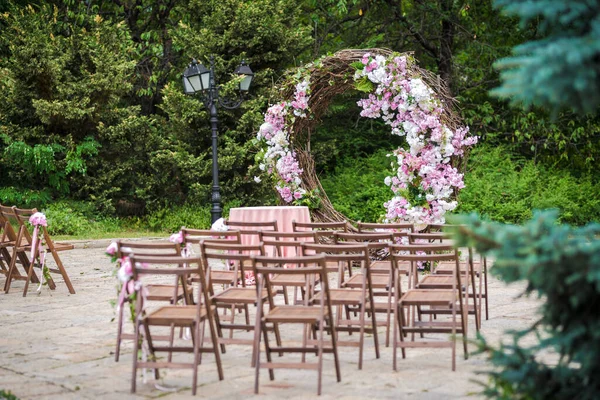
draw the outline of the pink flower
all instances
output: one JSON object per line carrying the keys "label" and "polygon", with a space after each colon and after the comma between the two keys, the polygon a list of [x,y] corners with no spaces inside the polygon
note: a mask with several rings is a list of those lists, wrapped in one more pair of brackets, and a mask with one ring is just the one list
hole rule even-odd
{"label": "pink flower", "polygon": [[131,263],[129,257],[124,257],[117,261],[120,263],[120,267],[118,271],[117,270],[117,275],[118,279],[122,282],[128,282],[131,278],[133,274],[133,268]]}
{"label": "pink flower", "polygon": [[111,256],[114,256],[118,250],[118,246],[116,242],[112,241],[105,251],[106,253],[107,254]]}
{"label": "pink flower", "polygon": [[31,215],[29,219],[29,223],[34,226],[39,226],[39,225],[43,226],[47,226],[47,222],[46,217],[43,213],[39,212],[37,212],[32,215]]}
{"label": "pink flower", "polygon": [[178,232],[173,234],[169,237],[169,241],[173,243],[177,243],[182,244],[184,240],[183,233],[184,232],[180,231]]}

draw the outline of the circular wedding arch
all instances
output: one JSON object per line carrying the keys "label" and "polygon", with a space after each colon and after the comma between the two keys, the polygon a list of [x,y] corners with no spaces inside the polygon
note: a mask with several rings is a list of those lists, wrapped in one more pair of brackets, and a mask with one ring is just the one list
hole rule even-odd
{"label": "circular wedding arch", "polygon": [[444,223],[443,215],[456,206],[456,194],[464,185],[462,176],[469,147],[476,143],[477,137],[468,135],[468,130],[453,110],[454,102],[442,80],[432,73],[419,67],[411,53],[396,53],[387,49],[363,49],[359,50],[343,50],[302,67],[288,71],[276,88],[279,101],[273,103],[265,114],[265,120],[256,137],[263,147],[257,156],[262,174],[273,180],[283,204],[310,205],[313,220],[326,222],[349,219],[334,208],[318,179],[310,149],[311,135],[335,96],[346,92],[359,90],[369,95],[357,103],[362,108],[361,117],[382,118],[393,134],[407,137],[408,148],[400,148],[393,152],[396,175],[386,178],[386,184],[391,187],[394,197],[383,205],[387,208],[386,220],[420,223]]}

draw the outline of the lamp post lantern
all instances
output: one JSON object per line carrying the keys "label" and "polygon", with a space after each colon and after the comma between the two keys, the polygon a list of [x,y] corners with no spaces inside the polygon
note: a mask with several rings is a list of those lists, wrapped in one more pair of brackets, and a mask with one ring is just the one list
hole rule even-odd
{"label": "lamp post lantern", "polygon": [[219,172],[217,152],[218,138],[218,121],[217,104],[227,109],[236,109],[242,104],[245,95],[248,91],[254,74],[244,60],[234,72],[242,78],[239,85],[239,95],[235,100],[219,96],[219,87],[215,80],[214,67],[214,56],[210,57],[210,68],[208,69],[194,59],[186,69],[183,74],[183,84],[185,93],[191,95],[198,94],[202,96],[202,101],[209,112],[212,136],[212,168],[213,182],[211,200],[212,204],[211,215],[212,224],[222,216],[221,199],[219,181]]}

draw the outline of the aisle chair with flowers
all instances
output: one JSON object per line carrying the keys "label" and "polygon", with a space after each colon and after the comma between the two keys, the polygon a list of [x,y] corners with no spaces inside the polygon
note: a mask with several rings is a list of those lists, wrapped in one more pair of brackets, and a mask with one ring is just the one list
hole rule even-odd
{"label": "aisle chair with flowers", "polygon": [[[3,289],[7,294],[10,288],[10,283],[14,280],[23,280],[27,279],[27,274],[29,266],[29,256],[30,248],[24,238],[17,247],[17,232],[11,223],[11,219],[16,224],[16,218],[13,208],[8,206],[0,205],[0,221],[2,233],[0,244],[0,252],[2,256],[3,264],[3,268],[0,269],[0,273],[6,276]],[[39,283],[37,275],[33,274],[31,278],[33,283]],[[17,263],[23,267],[24,274],[21,274],[17,268]]]}
{"label": "aisle chair with flowers", "polygon": [[[133,298],[134,291],[132,278],[133,274],[133,266],[130,261],[131,254],[135,254],[139,256],[170,257],[181,256],[181,248],[178,243],[162,242],[145,242],[118,240],[111,243],[106,251],[118,264],[117,276],[119,281],[119,294],[117,302],[117,338],[115,354],[115,361],[119,361],[122,339],[134,339],[134,334],[123,333],[124,319],[124,310],[126,303],[130,305],[132,321],[135,317]],[[166,283],[160,283],[156,282],[146,285],[146,300],[151,301],[167,302],[173,304],[183,300],[185,304],[193,304],[192,286],[178,281]],[[159,339],[173,341],[173,330],[170,335]]]}
{"label": "aisle chair with flowers", "polygon": [[[64,243],[60,243],[54,242],[47,230],[48,223],[45,215],[36,209],[21,209],[13,206],[14,213],[19,226],[19,231],[17,239],[17,243],[24,240],[30,248],[31,254],[30,259],[32,267],[39,267],[41,271],[39,280],[40,284],[37,289],[38,293],[41,289],[42,282],[47,282],[50,289],[54,290],[55,286],[50,273],[59,274],[61,275],[71,295],[76,293],[60,257],[58,251],[72,250],[75,245]],[[26,296],[30,280],[33,273],[33,268],[29,268],[28,275],[23,292],[23,296]],[[46,264],[46,258],[49,252],[58,268],[49,268]],[[28,226],[33,227],[32,232],[29,231]]]}
{"label": "aisle chair with flowers", "polygon": [[[215,357],[217,372],[220,381],[224,378],[215,324],[214,309],[210,304],[205,275],[200,257],[170,257],[138,256],[134,254],[130,260],[132,267],[132,281],[136,296],[135,327],[131,392],[135,394],[137,370],[144,368],[154,369],[156,379],[160,379],[159,370],[163,368],[192,369],[193,373],[192,386],[192,395],[196,394],[197,389],[198,367],[201,353],[213,353]],[[147,309],[147,293],[145,280],[153,275],[159,275],[181,282],[185,282],[189,273],[193,273],[200,277],[199,295],[195,305],[189,305],[181,302],[162,306],[152,310]],[[153,330],[161,328],[188,328],[191,333],[191,346],[178,342],[168,342],[168,345],[156,345]],[[207,322],[212,339],[210,346],[205,347],[200,337],[200,327]],[[193,353],[193,360],[186,362],[178,357],[177,361],[172,361],[170,357],[172,353]],[[148,353],[146,359],[139,360],[138,352],[145,349],[139,347],[143,342],[143,337],[148,347]],[[170,358],[166,361],[160,360],[156,355],[163,352],[168,353]],[[179,295],[177,290],[180,285],[175,285],[175,296]]]}

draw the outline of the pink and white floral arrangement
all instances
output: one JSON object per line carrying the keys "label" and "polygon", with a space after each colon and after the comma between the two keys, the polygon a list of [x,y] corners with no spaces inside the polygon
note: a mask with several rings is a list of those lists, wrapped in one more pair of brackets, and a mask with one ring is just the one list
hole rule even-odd
{"label": "pink and white floral arrangement", "polygon": [[[384,204],[386,211],[385,219],[390,222],[399,221],[422,224],[445,222],[444,213],[456,209],[457,203],[453,198],[454,192],[464,187],[463,175],[451,163],[451,158],[462,156],[466,148],[477,143],[477,136],[468,136],[468,127],[450,129],[443,121],[444,104],[438,99],[432,89],[418,76],[412,76],[407,65],[414,61],[409,56],[395,55],[388,57],[366,53],[360,61],[352,64],[356,71],[354,77],[358,89],[369,92],[368,97],[357,102],[362,109],[361,116],[368,118],[381,118],[390,128],[392,134],[406,137],[408,149],[399,148],[388,156],[393,156],[392,166],[396,172],[395,176],[386,177],[385,182],[392,190],[394,197]],[[305,76],[296,84],[293,100],[281,102],[269,107],[265,115],[265,120],[257,135],[257,139],[265,144],[265,150],[259,154],[259,169],[275,178],[277,191],[285,202],[292,203],[303,198],[307,193],[302,187],[302,172],[291,143],[290,134],[295,118],[307,118],[310,112],[308,101],[310,97],[310,76]],[[260,177],[255,177],[256,182],[260,182]]]}

